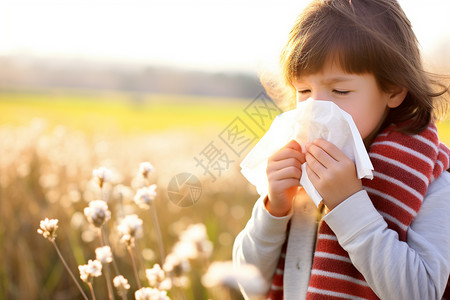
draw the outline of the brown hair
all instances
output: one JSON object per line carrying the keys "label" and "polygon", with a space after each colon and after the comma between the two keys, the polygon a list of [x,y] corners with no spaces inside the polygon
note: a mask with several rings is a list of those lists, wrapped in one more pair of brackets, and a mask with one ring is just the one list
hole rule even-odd
{"label": "brown hair", "polygon": [[[287,94],[291,102],[295,91],[292,82],[299,77],[320,71],[325,61],[329,58],[336,60],[345,72],[358,74],[369,73],[374,75],[380,88],[386,92],[397,86],[404,87],[408,90],[407,96],[400,106],[390,110],[386,122],[400,123],[408,121],[402,131],[410,133],[417,133],[424,129],[430,122],[445,114],[448,104],[444,96],[449,93],[449,86],[439,83],[431,74],[424,71],[416,37],[406,16],[396,0],[315,0],[310,3],[298,17],[280,57],[282,77],[284,85],[289,90]],[[265,85],[270,95],[275,98],[272,87]],[[440,96],[442,101],[434,101]]]}

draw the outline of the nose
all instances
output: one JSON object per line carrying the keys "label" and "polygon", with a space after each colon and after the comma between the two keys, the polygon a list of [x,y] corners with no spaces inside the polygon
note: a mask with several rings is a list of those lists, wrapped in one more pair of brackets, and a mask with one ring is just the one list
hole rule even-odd
{"label": "nose", "polygon": [[312,98],[314,100],[321,100],[325,101],[332,100],[328,98],[330,97],[326,91],[318,90],[313,90],[311,93],[310,98]]}

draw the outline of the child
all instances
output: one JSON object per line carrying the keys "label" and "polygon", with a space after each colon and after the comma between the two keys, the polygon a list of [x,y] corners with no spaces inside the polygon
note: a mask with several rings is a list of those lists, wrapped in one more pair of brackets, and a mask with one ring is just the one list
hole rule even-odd
{"label": "child", "polygon": [[[449,148],[439,142],[435,125],[439,113],[445,113],[449,86],[438,84],[423,70],[417,41],[410,24],[396,0],[316,0],[311,3],[298,18],[281,56],[282,73],[286,84],[297,96],[297,102],[308,98],[332,101],[351,115],[361,135],[374,167],[374,180],[358,179],[353,161],[334,145],[324,140],[317,140],[303,148],[293,140],[269,158],[267,168],[269,191],[256,202],[251,218],[244,229],[235,240],[233,258],[236,269],[244,263],[255,264],[267,281],[267,298],[272,299],[438,299],[449,297],[447,285],[450,271],[450,198]],[[326,207],[318,217],[317,210],[299,184],[301,165],[306,162],[307,175],[321,196]]]}

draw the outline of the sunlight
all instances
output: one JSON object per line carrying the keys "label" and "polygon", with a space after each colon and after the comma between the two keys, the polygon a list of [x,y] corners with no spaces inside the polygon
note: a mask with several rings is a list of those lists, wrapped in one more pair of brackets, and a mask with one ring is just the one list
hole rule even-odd
{"label": "sunlight", "polygon": [[[292,25],[297,15],[308,0],[258,1],[254,0],[240,1],[210,1],[198,0],[182,1],[178,0],[162,1],[88,1],[22,0],[22,1],[0,1],[0,55],[67,58],[72,59],[90,59],[111,62],[140,63],[212,71],[244,71],[255,72],[262,68],[273,65]],[[443,47],[450,36],[450,20],[446,15],[450,8],[450,2],[442,0],[422,1],[414,0],[400,1],[412,23],[423,49],[427,53],[432,52],[435,47]]]}

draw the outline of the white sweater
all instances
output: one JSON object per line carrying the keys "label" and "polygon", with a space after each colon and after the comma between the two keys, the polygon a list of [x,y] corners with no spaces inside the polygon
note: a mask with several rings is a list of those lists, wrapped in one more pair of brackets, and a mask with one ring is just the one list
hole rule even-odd
{"label": "white sweater", "polygon": [[[384,299],[408,300],[417,299],[441,299],[450,275],[450,173],[444,172],[440,177],[430,184],[422,206],[407,232],[407,242],[399,241],[397,233],[387,228],[387,224],[373,205],[365,191],[361,191],[351,196],[326,215],[324,219],[335,234],[340,244],[348,253],[353,264],[364,276],[369,285],[379,298]],[[267,281],[267,292],[270,287],[273,274],[276,268],[282,245],[285,240],[287,223],[291,220],[291,226],[286,257],[284,275],[284,300],[305,299],[310,274],[317,228],[316,208],[311,200],[304,203],[295,200],[292,211],[285,217],[274,217],[265,208],[263,196],[255,203],[251,218],[244,229],[236,238],[233,250],[233,260],[236,268],[245,263],[253,264],[257,266]],[[241,289],[245,297],[245,286]]]}

